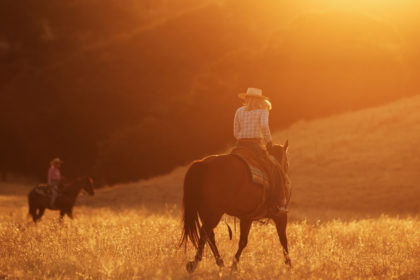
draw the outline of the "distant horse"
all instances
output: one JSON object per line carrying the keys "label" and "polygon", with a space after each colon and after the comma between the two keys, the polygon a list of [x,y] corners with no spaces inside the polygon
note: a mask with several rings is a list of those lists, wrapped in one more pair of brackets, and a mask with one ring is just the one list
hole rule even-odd
{"label": "distant horse", "polygon": [[[214,156],[210,156],[194,162],[187,171],[184,181],[183,208],[183,233],[181,244],[188,244],[188,238],[197,249],[194,261],[187,263],[186,268],[189,273],[193,272],[202,258],[203,250],[206,243],[210,246],[218,266],[222,267],[224,263],[218,251],[213,230],[219,222],[224,213],[240,218],[240,234],[239,247],[233,260],[232,269],[236,269],[242,252],[247,245],[249,232],[253,221],[262,218],[272,218],[275,223],[285,259],[286,264],[291,265],[291,261],[288,255],[288,250],[286,232],[287,214],[283,214],[273,217],[268,217],[267,207],[260,207],[263,194],[263,187],[252,182],[248,165],[236,156],[229,154]],[[283,145],[274,145],[270,152],[279,162],[286,173],[288,172],[288,162],[287,155],[288,141]]]}
{"label": "distant horse", "polygon": [[80,177],[69,184],[64,186],[63,190],[60,193],[55,202],[57,209],[52,209],[50,206],[51,197],[48,195],[42,192],[42,188],[38,186],[32,189],[28,195],[29,213],[32,217],[34,222],[36,222],[43,216],[45,209],[58,210],[60,211],[60,219],[62,219],[66,213],[72,219],[72,209],[75,203],[77,196],[83,188],[89,195],[94,195],[93,180],[89,177]]}

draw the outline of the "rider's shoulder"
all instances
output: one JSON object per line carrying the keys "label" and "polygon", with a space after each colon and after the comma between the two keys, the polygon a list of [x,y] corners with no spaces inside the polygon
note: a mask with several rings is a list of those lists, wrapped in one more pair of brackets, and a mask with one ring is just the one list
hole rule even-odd
{"label": "rider's shoulder", "polygon": [[258,109],[259,112],[263,114],[268,114],[269,112],[270,111],[266,108],[265,108]]}
{"label": "rider's shoulder", "polygon": [[246,107],[247,106],[242,106],[238,108],[236,112],[238,113],[241,112],[245,111]]}

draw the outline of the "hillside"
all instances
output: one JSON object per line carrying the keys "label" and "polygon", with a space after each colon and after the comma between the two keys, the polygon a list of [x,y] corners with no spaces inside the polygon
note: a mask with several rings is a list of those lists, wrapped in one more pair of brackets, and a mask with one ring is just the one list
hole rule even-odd
{"label": "hillside", "polygon": [[[202,263],[193,275],[194,279],[418,279],[420,268],[418,260],[420,254],[419,221],[418,212],[420,151],[417,145],[420,139],[420,95],[377,108],[352,112],[308,122],[302,121],[274,135],[278,142],[289,137],[291,172],[294,188],[287,233],[293,268],[289,269],[284,262],[274,225],[254,223],[249,236],[249,243],[242,256],[239,273],[232,274],[229,267],[239,240],[239,227],[229,218],[223,219],[232,225],[234,241],[230,241],[223,223],[216,228],[216,237],[220,251],[227,267],[221,270],[216,266],[210,249],[206,248]],[[140,182],[99,189],[94,197],[81,196],[74,211],[75,220],[65,218],[62,224],[57,223],[57,212],[47,211],[41,222],[35,225],[27,215],[26,194],[31,186],[22,184],[0,184],[0,278],[9,279],[192,279],[185,270],[185,264],[194,257],[195,251],[191,246],[185,251],[176,246],[181,235],[180,210],[183,177],[188,167],[180,167],[169,174]]]}
{"label": "hillside", "polygon": [[[312,121],[301,121],[284,130],[274,134],[275,142],[283,142],[287,137],[290,143],[289,156],[291,178],[293,183],[293,194],[290,208],[292,217],[332,217],[336,214],[341,216],[346,215],[350,217],[363,217],[385,213],[395,215],[418,214],[420,207],[418,201],[420,194],[420,146],[420,95],[398,101],[384,106],[336,115]],[[161,205],[180,207],[183,177],[187,167],[179,167],[169,174],[140,182],[99,190],[96,199],[83,202],[87,206],[120,208],[131,207],[142,207],[165,210]]]}
{"label": "hillside", "polygon": [[[95,176],[99,185],[136,181],[162,174],[197,157],[223,149],[225,144],[233,141],[231,134],[231,117],[239,103],[236,94],[250,86],[260,86],[275,104],[283,104],[282,110],[273,110],[271,124],[274,129],[282,129],[302,118],[313,119],[339,113],[350,108],[354,110],[384,104],[418,92],[418,67],[410,65],[417,59],[419,47],[407,32],[402,31],[402,25],[383,11],[379,14],[370,10],[350,11],[328,7],[329,0],[320,6],[305,0],[280,2],[276,0],[252,1],[132,0],[123,4],[110,0],[73,1],[69,4],[50,0],[48,5],[39,7],[34,0],[26,9],[35,18],[25,22],[28,17],[19,12],[19,4],[9,0],[14,9],[2,12],[10,15],[3,25],[15,27],[0,37],[0,72],[6,75],[0,75],[0,126],[6,137],[0,138],[0,146],[9,147],[0,158],[0,171],[44,177],[45,165],[50,159],[58,156],[66,160],[65,173],[71,177],[89,174]],[[416,17],[407,14],[407,21],[416,22]],[[414,23],[409,28],[418,29]]]}

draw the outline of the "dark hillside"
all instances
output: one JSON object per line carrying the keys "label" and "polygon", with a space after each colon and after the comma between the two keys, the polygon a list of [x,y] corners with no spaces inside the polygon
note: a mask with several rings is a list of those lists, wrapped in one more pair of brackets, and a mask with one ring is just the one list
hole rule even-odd
{"label": "dark hillside", "polygon": [[[204,5],[206,0],[194,7],[186,0],[184,6],[169,11],[165,5],[147,6],[148,1],[133,2],[133,10],[121,5],[116,8],[109,3],[107,18],[120,19],[121,23],[113,25],[94,13],[94,3],[91,8],[75,6],[70,11],[79,25],[72,25],[67,22],[54,25],[60,17],[51,11],[63,11],[63,7],[52,7],[50,11],[34,9],[34,14],[50,20],[48,25],[24,24],[43,34],[43,40],[24,35],[32,29],[17,30],[14,38],[11,31],[5,32],[6,43],[0,44],[1,71],[7,74],[0,89],[0,123],[3,136],[0,144],[10,154],[1,160],[2,169],[44,176],[47,163],[54,156],[61,156],[66,162],[64,171],[71,177],[81,174],[92,174],[103,183],[113,183],[150,177],[167,171],[196,157],[214,152],[233,142],[231,123],[235,109],[241,103],[235,95],[251,86],[263,88],[274,104],[270,122],[274,129],[284,127],[297,120],[313,118],[351,109],[373,106],[417,92],[417,83],[412,78],[416,72],[411,59],[417,51],[403,51],[405,34],[387,22],[357,11],[346,12],[338,11],[310,12],[297,4],[281,4],[266,0],[265,4],[255,5],[250,1],[228,1],[224,3]],[[19,35],[27,41],[21,51],[10,42],[19,42]],[[133,15],[133,11],[145,11],[141,20]],[[147,7],[155,11],[154,17],[145,12]],[[61,27],[73,26],[68,35]],[[62,21],[72,19],[63,15]]]}

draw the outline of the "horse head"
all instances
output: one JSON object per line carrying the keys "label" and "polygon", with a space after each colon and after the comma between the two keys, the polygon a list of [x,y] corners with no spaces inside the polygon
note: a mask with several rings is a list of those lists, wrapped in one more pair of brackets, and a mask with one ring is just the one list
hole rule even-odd
{"label": "horse head", "polygon": [[94,194],[94,182],[92,178],[90,177],[85,177],[87,178],[87,182],[88,183],[84,184],[83,188],[89,195],[93,196]]}
{"label": "horse head", "polygon": [[283,145],[277,145],[277,144],[272,146],[269,152],[276,158],[285,172],[286,173],[288,173],[289,166],[287,154],[288,146],[288,141],[287,139]]}

